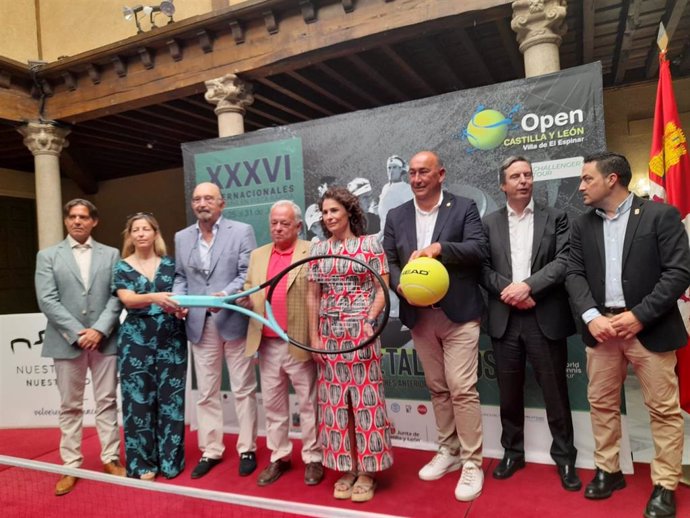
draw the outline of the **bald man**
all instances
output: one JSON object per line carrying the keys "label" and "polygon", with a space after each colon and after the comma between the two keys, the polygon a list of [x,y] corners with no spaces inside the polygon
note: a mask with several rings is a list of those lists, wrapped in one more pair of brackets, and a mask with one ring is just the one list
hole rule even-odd
{"label": "bald man", "polygon": [[[256,377],[252,359],[244,355],[248,318],[240,313],[228,310],[208,311],[202,307],[185,310],[187,337],[191,342],[199,396],[197,403],[198,431],[198,443],[203,455],[191,475],[192,479],[202,477],[221,461],[224,452],[223,435],[223,415],[220,390],[223,358],[227,363],[239,428],[236,448],[240,457],[239,476],[247,476],[256,469],[257,404],[256,395]],[[225,202],[218,187],[211,183],[200,183],[192,194],[191,207],[197,219],[196,223],[178,232],[175,237],[176,273],[173,290],[175,294],[227,296],[242,290],[247,274],[250,253],[257,246],[252,226],[222,217]]]}

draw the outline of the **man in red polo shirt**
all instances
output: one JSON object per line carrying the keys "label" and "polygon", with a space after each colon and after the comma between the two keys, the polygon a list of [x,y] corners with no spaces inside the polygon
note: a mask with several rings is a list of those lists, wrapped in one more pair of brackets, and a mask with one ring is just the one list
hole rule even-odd
{"label": "man in red polo shirt", "polygon": [[[288,436],[290,420],[289,395],[289,381],[293,385],[299,404],[300,427],[302,434],[302,460],[305,465],[305,484],[317,485],[323,479],[322,454],[317,439],[316,412],[316,369],[310,353],[285,342],[274,331],[255,319],[250,319],[246,343],[246,353],[249,357],[258,351],[264,409],[265,409],[267,445],[271,452],[271,463],[258,475],[257,484],[263,487],[274,482],[291,467],[292,444]],[[309,242],[298,239],[302,223],[301,209],[293,201],[282,200],[274,204],[269,214],[270,231],[272,242],[254,250],[251,254],[245,289],[258,285],[277,274],[293,262],[309,256]],[[272,307],[276,320],[290,335],[303,343],[307,343],[306,275],[291,275],[289,284],[287,276],[275,289],[272,299]],[[262,290],[253,294],[245,304],[257,312],[264,308],[266,292]]]}

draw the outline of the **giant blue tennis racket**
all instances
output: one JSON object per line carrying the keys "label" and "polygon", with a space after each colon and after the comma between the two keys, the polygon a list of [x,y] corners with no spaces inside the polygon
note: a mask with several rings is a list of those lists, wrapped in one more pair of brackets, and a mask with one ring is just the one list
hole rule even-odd
{"label": "giant blue tennis racket", "polygon": [[[335,354],[348,353],[370,345],[381,335],[388,320],[390,309],[390,298],[387,285],[379,272],[382,266],[379,259],[375,257],[366,262],[358,258],[330,254],[308,257],[297,261],[260,285],[225,297],[186,295],[176,295],[172,297],[183,307],[219,308],[238,312],[255,319],[271,329],[282,339],[310,352],[325,354]],[[309,300],[303,301],[318,323],[319,334],[322,338],[321,347],[314,347],[294,337],[308,336],[306,322],[299,323],[295,329],[283,329],[274,317],[273,298],[281,281],[294,282],[298,276],[306,277],[307,282],[318,284],[320,295],[317,308],[309,305]],[[266,290],[266,300],[263,315],[238,304],[237,300],[248,296],[260,290]]]}

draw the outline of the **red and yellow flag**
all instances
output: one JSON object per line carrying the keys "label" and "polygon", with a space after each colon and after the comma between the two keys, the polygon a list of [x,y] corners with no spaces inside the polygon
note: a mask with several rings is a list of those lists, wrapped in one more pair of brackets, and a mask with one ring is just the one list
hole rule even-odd
{"label": "red and yellow flag", "polygon": [[[666,202],[678,208],[687,232],[690,237],[690,155],[688,151],[688,142],[681,126],[674,94],[669,63],[665,56],[665,52],[661,52],[658,87],[649,164],[650,198],[655,201]],[[677,352],[678,362],[677,371],[680,384],[680,398],[682,408],[690,413],[690,347],[685,347]],[[687,290],[678,303],[687,328],[690,333],[690,290]]]}

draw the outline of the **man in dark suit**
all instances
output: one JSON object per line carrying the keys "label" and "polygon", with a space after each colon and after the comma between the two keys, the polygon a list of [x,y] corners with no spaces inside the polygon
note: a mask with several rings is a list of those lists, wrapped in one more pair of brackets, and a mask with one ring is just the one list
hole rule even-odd
{"label": "man in dark suit", "polygon": [[557,465],[563,487],[575,492],[583,486],[575,471],[576,450],[574,446],[572,420],[567,388],[567,337],[575,331],[564,283],[569,249],[569,228],[567,215],[561,210],[536,204],[532,198],[533,180],[531,163],[525,157],[513,156],[505,160],[499,170],[500,189],[506,194],[506,206],[484,217],[484,229],[489,242],[490,254],[483,264],[481,282],[489,295],[488,328],[496,358],[502,429],[501,443],[505,450],[503,458],[492,474],[496,479],[507,479],[525,465],[524,450],[524,399],[525,359],[529,360],[543,394],[549,427],[553,438],[550,454]]}
{"label": "man in dark suit", "polygon": [[645,403],[650,413],[650,423],[656,455],[651,464],[651,476],[654,488],[644,513],[647,518],[676,517],[675,491],[681,476],[681,458],[683,446],[683,418],[680,410],[675,351],[687,343],[687,333],[676,302],[690,283],[690,252],[687,235],[677,210],[672,206],[641,199],[630,193],[628,188],[632,175],[629,164],[624,156],[606,152],[585,158],[580,185],[585,204],[593,208],[573,222],[566,285],[576,312],[585,324],[582,334],[587,347],[588,394],[594,437],[596,474],[585,490],[585,497],[592,499],[608,498],[614,490],[625,488],[625,480],[618,466],[621,436],[620,395],[629,362],[640,380]]}
{"label": "man in dark suit", "polygon": [[[87,371],[91,371],[93,392],[96,409],[96,427],[101,444],[101,460],[107,473],[125,477],[125,469],[120,462],[120,440],[117,416],[117,332],[122,305],[111,289],[113,267],[120,257],[117,250],[93,240],[91,233],[99,222],[97,209],[90,201],[76,198],[70,201],[63,207],[64,223],[68,233],[67,238],[56,245],[40,251],[37,256],[35,285],[38,303],[47,320],[42,356],[53,358],[60,399],[59,425],[61,430],[60,455],[65,466],[77,468],[83,463],[82,443],[83,405]],[[54,493],[59,496],[70,493],[78,480],[69,474],[58,479]]]}
{"label": "man in dark suit", "polygon": [[[244,355],[248,318],[238,312],[227,310],[207,311],[203,308],[190,308],[184,311],[187,336],[191,343],[199,394],[197,404],[198,442],[203,455],[191,475],[192,479],[203,477],[220,462],[224,453],[221,383],[222,363],[227,363],[239,430],[236,448],[240,458],[239,476],[249,476],[256,468],[257,405],[256,394],[256,376],[252,359]],[[197,185],[193,192],[191,203],[197,222],[175,234],[176,269],[173,292],[177,294],[228,296],[242,290],[246,278],[250,253],[256,246],[253,228],[247,224],[222,217],[225,202],[217,185],[206,182]]]}
{"label": "man in dark suit", "polygon": [[[423,365],[437,425],[440,447],[434,458],[419,471],[422,480],[434,480],[462,467],[462,474],[455,490],[455,497],[464,502],[478,497],[483,486],[481,409],[477,387],[479,323],[483,308],[479,284],[481,264],[486,254],[486,242],[477,208],[473,201],[441,190],[446,172],[437,154],[423,150],[410,160],[408,173],[414,198],[389,212],[386,222],[383,242],[390,267],[391,287],[400,294],[400,320],[410,329],[418,354]],[[408,261],[422,256],[436,258],[444,264],[450,276],[450,285],[447,295],[436,305],[428,307],[415,307],[406,300],[398,288],[402,269]]]}

